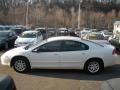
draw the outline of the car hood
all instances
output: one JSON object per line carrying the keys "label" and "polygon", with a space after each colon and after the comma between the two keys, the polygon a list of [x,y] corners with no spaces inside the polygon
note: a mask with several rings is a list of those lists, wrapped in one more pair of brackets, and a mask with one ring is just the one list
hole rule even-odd
{"label": "car hood", "polygon": [[22,46],[22,47],[15,48],[8,51],[3,54],[4,55],[11,57],[19,54],[20,55],[21,55],[27,52],[29,50],[25,50],[24,47],[26,46]]}
{"label": "car hood", "polygon": [[16,42],[29,43],[33,42],[37,40],[37,38],[24,38],[18,37],[20,38],[17,38]]}

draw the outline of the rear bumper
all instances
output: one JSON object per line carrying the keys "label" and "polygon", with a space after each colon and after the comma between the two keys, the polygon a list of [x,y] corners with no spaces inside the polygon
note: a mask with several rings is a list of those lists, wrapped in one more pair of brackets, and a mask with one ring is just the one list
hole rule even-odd
{"label": "rear bumper", "polygon": [[118,60],[116,56],[111,56],[113,57],[109,57],[109,59],[104,60],[104,67],[107,67],[112,66],[117,64]]}

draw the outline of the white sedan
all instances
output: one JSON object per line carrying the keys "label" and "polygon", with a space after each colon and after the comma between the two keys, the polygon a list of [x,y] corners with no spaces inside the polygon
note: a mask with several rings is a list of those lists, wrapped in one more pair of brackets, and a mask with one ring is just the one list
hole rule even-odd
{"label": "white sedan", "polygon": [[102,45],[86,40],[81,40],[80,38],[76,37],[64,36],[60,36],[62,37],[55,37],[47,39],[40,43],[35,45],[30,45],[16,48],[9,51],[8,51],[1,56],[1,64],[3,65],[7,65],[13,67],[15,71],[20,72],[20,73],[25,72],[33,68],[56,69],[83,69],[89,73],[91,74],[95,74],[102,71],[105,68],[103,67],[111,66],[116,64],[116,61],[115,56],[116,52],[112,46],[108,45]]}

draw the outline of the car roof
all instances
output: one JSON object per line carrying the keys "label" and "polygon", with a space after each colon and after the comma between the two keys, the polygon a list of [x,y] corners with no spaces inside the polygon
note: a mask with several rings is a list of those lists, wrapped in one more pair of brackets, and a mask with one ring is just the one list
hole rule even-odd
{"label": "car roof", "polygon": [[48,42],[51,41],[64,40],[73,40],[78,41],[82,40],[78,37],[66,36],[59,36],[57,37],[53,37],[46,39]]}
{"label": "car roof", "polygon": [[58,28],[58,30],[69,30],[66,28]]}
{"label": "car roof", "polygon": [[14,31],[8,30],[1,30],[0,32],[12,32]]}
{"label": "car roof", "polygon": [[35,28],[35,30],[40,29],[47,29],[45,28]]}
{"label": "car roof", "polygon": [[13,29],[25,29],[21,27],[13,27],[15,28],[10,28]]}
{"label": "car roof", "polygon": [[33,30],[35,31],[31,30],[29,31],[25,31],[22,33],[37,33],[39,31]]}

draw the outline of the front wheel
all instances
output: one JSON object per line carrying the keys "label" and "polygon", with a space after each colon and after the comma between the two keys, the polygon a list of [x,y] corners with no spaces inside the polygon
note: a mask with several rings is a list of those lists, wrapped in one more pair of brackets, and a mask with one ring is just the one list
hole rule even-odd
{"label": "front wheel", "polygon": [[97,60],[90,60],[92,61],[88,61],[85,66],[85,71],[91,74],[96,74],[102,71],[103,70],[103,66],[101,62]]}
{"label": "front wheel", "polygon": [[22,58],[15,58],[13,62],[13,65],[12,65],[15,71],[18,72],[23,73],[24,72],[28,72],[26,71],[30,70],[30,65],[28,61],[26,59]]}

